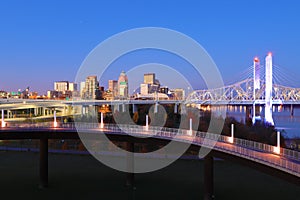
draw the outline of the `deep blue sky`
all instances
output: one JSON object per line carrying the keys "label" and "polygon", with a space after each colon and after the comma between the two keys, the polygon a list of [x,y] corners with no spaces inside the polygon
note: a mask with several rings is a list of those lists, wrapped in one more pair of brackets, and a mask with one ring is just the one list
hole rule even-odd
{"label": "deep blue sky", "polygon": [[[284,72],[296,75],[300,74],[300,13],[300,4],[298,0],[273,1],[269,0],[233,1],[228,0],[186,1],[115,1],[111,0],[105,1],[62,1],[58,0],[44,1],[20,1],[8,0],[0,2],[0,66],[1,72],[0,89],[11,91],[20,88],[25,88],[28,84],[33,90],[45,93],[47,89],[52,89],[54,80],[74,80],[77,71],[84,59],[91,50],[102,41],[114,34],[133,28],[149,26],[165,27],[179,31],[195,39],[205,48],[214,60],[219,68],[225,81],[246,70],[252,63],[253,56],[259,56],[262,60],[269,50],[273,52],[275,64],[284,68]],[[122,65],[119,69],[115,69],[117,75],[122,69]],[[165,74],[158,77],[164,82]],[[111,78],[117,80],[117,76]]]}

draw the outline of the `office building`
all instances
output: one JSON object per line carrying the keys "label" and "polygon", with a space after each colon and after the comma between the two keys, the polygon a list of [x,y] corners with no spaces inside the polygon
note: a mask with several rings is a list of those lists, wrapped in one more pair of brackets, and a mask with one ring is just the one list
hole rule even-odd
{"label": "office building", "polygon": [[97,80],[97,76],[88,76],[86,79],[85,83],[84,92],[84,99],[98,99],[99,97],[99,82]]}
{"label": "office building", "polygon": [[118,98],[122,99],[126,98],[124,99],[128,98],[128,79],[126,73],[123,71],[122,71],[119,77],[118,82]]}
{"label": "office building", "polygon": [[108,90],[109,90],[111,95],[111,99],[114,99],[118,94],[118,81],[116,80],[109,80],[108,83]]}
{"label": "office building", "polygon": [[54,91],[56,91],[63,92],[63,93],[68,90],[69,90],[69,82],[67,81],[56,81],[58,82],[54,82]]}
{"label": "office building", "polygon": [[140,93],[141,95],[145,95],[149,94],[150,84],[143,83],[141,84],[140,85]]}
{"label": "office building", "polygon": [[147,84],[154,84],[155,82],[155,73],[147,73],[145,74],[144,75],[144,83]]}
{"label": "office building", "polygon": [[70,82],[69,85],[68,90],[72,92],[77,91],[78,90],[77,85],[76,83]]}

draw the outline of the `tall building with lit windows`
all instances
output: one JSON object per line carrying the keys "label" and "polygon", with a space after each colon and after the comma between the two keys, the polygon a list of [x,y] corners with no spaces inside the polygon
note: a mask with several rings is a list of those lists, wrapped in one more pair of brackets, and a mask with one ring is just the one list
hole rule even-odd
{"label": "tall building with lit windows", "polygon": [[97,80],[97,76],[88,76],[86,79],[85,83],[84,94],[84,98],[87,99],[98,99],[99,82]]}
{"label": "tall building with lit windows", "polygon": [[118,92],[118,81],[116,80],[109,80],[108,83],[108,90],[111,92],[112,98],[113,99],[117,96]]}
{"label": "tall building with lit windows", "polygon": [[118,82],[118,98],[123,99],[129,98],[128,97],[128,78],[125,72],[123,71],[122,71],[119,77]]}
{"label": "tall building with lit windows", "polygon": [[67,81],[56,81],[58,82],[54,82],[54,91],[63,92],[67,91],[69,88],[69,82]]}
{"label": "tall building with lit windows", "polygon": [[160,84],[159,79],[158,81],[155,77],[155,73],[148,73],[144,74],[144,83],[142,83],[140,87],[141,87],[141,94],[151,94],[157,92],[159,92],[160,88]]}

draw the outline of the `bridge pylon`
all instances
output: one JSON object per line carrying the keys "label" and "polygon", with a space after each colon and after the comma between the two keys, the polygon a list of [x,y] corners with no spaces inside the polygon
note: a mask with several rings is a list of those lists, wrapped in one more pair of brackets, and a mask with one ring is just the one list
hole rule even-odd
{"label": "bridge pylon", "polygon": [[[272,54],[270,53],[269,52],[265,59],[265,116],[264,121],[270,125],[274,125],[274,123],[272,115],[272,100],[273,80],[273,71],[272,58]],[[254,58],[254,59],[253,88],[253,108],[252,115],[253,125],[256,121],[257,120],[261,120],[260,114],[260,110],[259,105],[256,105],[257,95],[256,95],[258,90],[260,90],[260,62],[258,58]]]}
{"label": "bridge pylon", "polygon": [[273,72],[272,59],[272,55],[270,52],[265,59],[265,81],[265,122],[270,124],[273,125],[274,125],[274,123],[272,115],[272,98],[273,80]]}
{"label": "bridge pylon", "polygon": [[258,58],[259,57],[255,57],[253,63],[254,61],[253,80],[253,101],[252,118],[253,124],[255,124],[256,120],[261,120],[260,113],[259,105],[256,105],[256,98],[257,100],[256,94],[257,92],[260,88],[260,62]]}

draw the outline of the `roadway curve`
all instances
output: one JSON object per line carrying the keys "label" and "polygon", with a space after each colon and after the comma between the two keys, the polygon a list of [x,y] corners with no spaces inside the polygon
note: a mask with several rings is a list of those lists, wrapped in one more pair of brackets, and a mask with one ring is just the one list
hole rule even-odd
{"label": "roadway curve", "polygon": [[[244,146],[239,140],[239,144],[227,142],[229,137],[193,131],[192,136],[188,135],[188,130],[181,130],[179,135],[177,133],[177,129],[164,128],[160,130],[160,128],[150,128],[148,132],[142,127],[124,125],[123,130],[127,128],[134,131],[133,135],[138,136],[151,134],[154,136],[147,138],[133,137],[124,133],[124,132],[115,125],[105,125],[103,129],[100,129],[98,124],[85,124],[80,126],[81,132],[85,132],[90,139],[96,138],[98,134],[106,134],[111,140],[118,141],[124,141],[138,143],[143,143],[166,144],[173,140],[180,142],[191,143],[191,148],[199,149],[200,147],[213,149],[210,154],[214,157],[225,159],[242,164],[273,176],[279,177],[295,184],[300,185],[300,161],[298,155],[294,158],[288,158],[282,154],[278,155],[268,151],[252,147],[263,145],[258,143],[253,145],[253,141],[251,147]],[[42,126],[23,125],[16,127],[0,128],[0,140],[11,140],[34,139],[80,139],[76,129],[72,124],[61,125],[61,128],[54,128]],[[273,146],[264,145],[270,148]],[[204,139],[205,136],[210,139]],[[283,148],[281,152],[285,151]]]}

